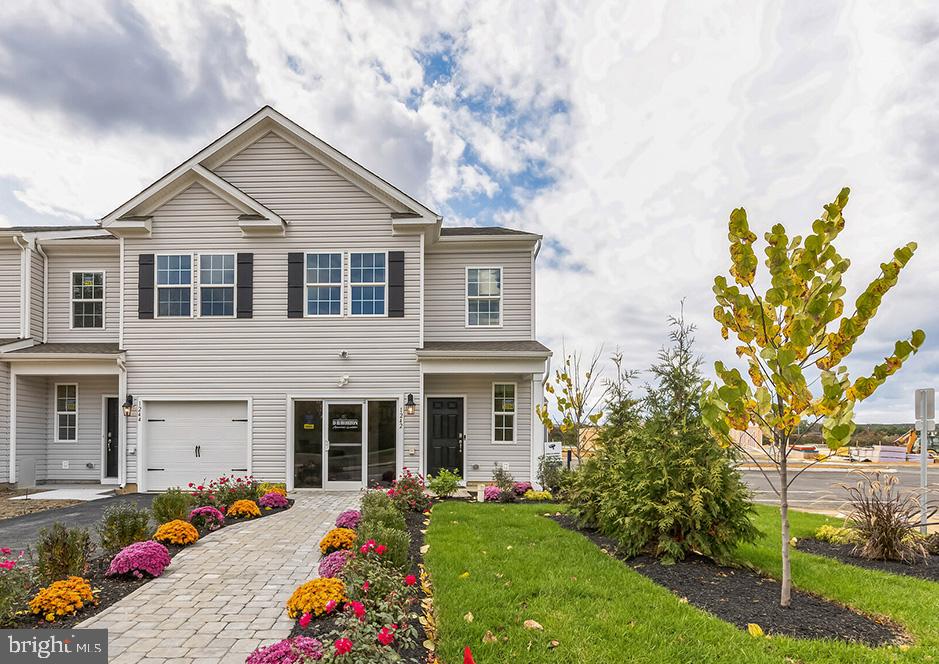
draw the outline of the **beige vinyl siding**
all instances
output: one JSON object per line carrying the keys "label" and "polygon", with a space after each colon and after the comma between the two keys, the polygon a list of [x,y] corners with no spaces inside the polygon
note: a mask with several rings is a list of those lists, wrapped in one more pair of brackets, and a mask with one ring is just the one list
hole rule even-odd
{"label": "beige vinyl siding", "polygon": [[9,393],[10,381],[10,368],[8,363],[0,362],[0,483],[4,483],[9,481],[9,468],[10,428],[9,411],[10,397]]}
{"label": "beige vinyl siding", "polygon": [[[528,250],[507,251],[439,252],[427,253],[425,260],[425,341],[516,340],[532,338],[532,252]],[[502,267],[502,327],[466,327],[466,267]]]}
{"label": "beige vinyl siding", "polygon": [[[48,342],[117,342],[119,337],[120,280],[119,269],[119,246],[115,241],[113,249],[107,248],[54,250],[50,247],[45,248],[49,257],[48,276],[49,282],[48,295],[49,299],[48,316]],[[74,271],[105,271],[104,329],[71,329],[71,289],[70,274]]]}
{"label": "beige vinyl siding", "polygon": [[[50,377],[48,383],[48,395],[47,440],[44,475],[47,480],[70,481],[101,480],[101,458],[103,446],[103,395],[118,395],[118,380],[116,376],[83,375],[79,376],[60,376]],[[57,442],[55,424],[55,384],[77,384],[77,440]],[[69,461],[69,469],[62,469],[62,461]]]}
{"label": "beige vinyl siding", "polygon": [[[408,393],[419,394],[419,373],[414,351],[419,341],[419,307],[420,239],[413,235],[392,236],[389,208],[278,137],[268,135],[217,169],[218,174],[288,220],[286,237],[244,237],[236,222],[239,212],[197,184],[189,188],[154,212],[151,237],[125,239],[125,313],[124,346],[127,350],[128,391],[140,398],[194,399],[227,397],[252,399],[252,471],[259,478],[284,481],[291,432],[287,431],[287,396],[367,398],[403,398]],[[401,318],[287,318],[287,253],[293,251],[359,251],[405,251],[405,316]],[[137,279],[139,253],[254,253],[254,315],[253,319],[201,318],[138,320]],[[417,468],[419,429],[417,415],[403,418],[406,465]],[[132,450],[137,444],[138,424],[133,417],[128,423],[128,444]],[[128,482],[136,482],[137,454],[128,454]],[[350,376],[345,388],[337,385],[342,375]],[[338,357],[341,350],[349,351],[347,360]]]}
{"label": "beige vinyl siding", "polygon": [[31,459],[35,464],[37,481],[45,480],[45,461],[46,445],[48,437],[51,402],[49,388],[50,382],[48,378],[43,376],[17,376],[16,401],[17,414],[16,421],[16,457],[18,482],[23,478],[24,463]]}
{"label": "beige vinyl siding", "polygon": [[38,340],[42,340],[43,328],[43,303],[44,291],[43,287],[44,271],[44,259],[37,251],[30,251],[30,272],[31,276],[30,287],[30,333],[31,337]]}
{"label": "beige vinyl siding", "polygon": [[0,246],[0,338],[19,338],[20,332],[21,271],[22,250],[15,246]]}
{"label": "beige vinyl siding", "polygon": [[[426,375],[424,379],[425,393],[432,396],[465,396],[464,409],[464,426],[466,435],[464,443],[464,458],[467,481],[486,481],[491,479],[494,464],[507,465],[509,471],[517,481],[531,481],[531,423],[532,419],[531,390],[532,383],[530,375],[495,376],[491,375],[465,374],[461,375]],[[516,383],[516,442],[512,444],[506,443],[493,443],[493,383]]]}

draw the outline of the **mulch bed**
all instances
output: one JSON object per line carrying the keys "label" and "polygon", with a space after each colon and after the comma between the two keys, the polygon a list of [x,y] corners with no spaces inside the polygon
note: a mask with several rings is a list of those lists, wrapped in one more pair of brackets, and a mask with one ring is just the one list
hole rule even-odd
{"label": "mulch bed", "polygon": [[[421,513],[410,512],[406,513],[406,525],[411,538],[409,552],[411,567],[408,573],[413,575],[420,579],[420,570],[419,565],[423,560],[423,554],[419,551],[424,544],[424,534],[422,530],[426,529],[424,522],[428,517]],[[295,622],[289,637],[301,635],[316,638],[323,642],[325,650],[331,647],[324,635],[338,628],[335,619],[327,616],[310,622],[306,629],[302,628]],[[422,645],[426,638],[426,633],[423,626],[418,621],[415,625],[417,630],[416,647],[405,650],[397,650],[402,662],[409,664],[425,664],[428,660],[428,653]],[[418,582],[414,611],[421,614],[420,602],[426,597]],[[317,574],[315,568],[311,573],[311,578]]]}
{"label": "mulch bed", "polygon": [[797,545],[797,549],[802,552],[828,557],[844,563],[864,568],[920,578],[939,582],[939,555],[930,555],[926,560],[910,564],[896,561],[880,560],[869,560],[852,555],[853,545],[837,545],[813,539],[799,539]]}
{"label": "mulch bed", "polygon": [[[72,506],[83,501],[69,500],[46,500],[41,498],[43,493],[52,489],[5,489],[0,489],[0,520],[17,517],[38,512]],[[10,500],[10,498],[24,495],[28,493],[29,499],[24,500]]]}
{"label": "mulch bed", "polygon": [[[71,628],[106,609],[153,579],[149,578],[140,579],[104,576],[113,556],[103,553],[89,560],[89,572],[84,576],[95,590],[100,590],[98,597],[100,603],[96,606],[87,606],[75,614],[60,618],[51,623],[34,614],[26,614],[17,618],[11,628],[26,629],[64,629]],[[224,526],[212,531],[205,529],[199,529],[200,540],[220,530],[249,521],[257,521],[258,518],[250,519],[226,517]],[[294,501],[290,498],[288,507],[279,509],[261,510],[261,518],[272,516],[285,511],[293,506]],[[188,547],[166,544],[171,559]],[[32,598],[40,588],[38,585],[30,594]]]}
{"label": "mulch bed", "polygon": [[706,557],[693,555],[674,564],[665,565],[652,556],[642,555],[628,559],[618,554],[615,541],[596,532],[578,528],[572,518],[566,515],[556,515],[551,518],[564,527],[582,534],[607,553],[621,560],[632,569],[671,591],[691,604],[743,629],[750,623],[757,623],[766,634],[812,639],[833,639],[860,643],[874,647],[906,641],[902,628],[888,621],[867,616],[824,598],[793,588],[791,608],[779,607],[780,583],[747,568],[721,565]]}

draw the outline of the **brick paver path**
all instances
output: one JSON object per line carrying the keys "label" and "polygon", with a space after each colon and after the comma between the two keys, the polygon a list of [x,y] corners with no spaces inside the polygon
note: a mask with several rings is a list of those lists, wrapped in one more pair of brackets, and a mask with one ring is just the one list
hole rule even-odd
{"label": "brick paver path", "polygon": [[296,492],[294,507],[281,514],[220,530],[175,556],[167,572],[78,626],[82,628],[107,628],[109,632],[109,663],[114,664],[196,664],[243,663],[248,654],[258,646],[288,637],[292,624],[285,611],[285,602],[297,586],[315,576],[320,553],[317,544],[342,510],[357,508],[359,497],[357,493]]}

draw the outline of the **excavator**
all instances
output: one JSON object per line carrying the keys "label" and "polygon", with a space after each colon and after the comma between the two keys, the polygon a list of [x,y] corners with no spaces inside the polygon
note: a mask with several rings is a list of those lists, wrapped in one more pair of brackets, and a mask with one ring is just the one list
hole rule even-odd
{"label": "excavator", "polygon": [[[907,454],[914,454],[914,447],[918,452],[918,446],[916,445],[919,439],[919,433],[914,429],[910,429],[909,431],[896,439],[893,444],[896,446],[905,446]],[[935,441],[931,441],[927,440],[928,452],[931,456],[936,456],[935,447]]]}

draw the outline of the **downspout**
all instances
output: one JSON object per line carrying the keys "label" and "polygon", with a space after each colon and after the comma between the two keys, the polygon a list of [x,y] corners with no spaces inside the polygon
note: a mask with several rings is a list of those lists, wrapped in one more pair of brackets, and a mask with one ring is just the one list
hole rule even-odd
{"label": "downspout", "polygon": [[20,247],[21,251],[20,307],[20,327],[19,338],[26,339],[30,337],[29,322],[29,284],[30,280],[29,267],[27,260],[29,246],[28,242],[23,239],[21,235],[13,235],[13,241]]}
{"label": "downspout", "polygon": [[43,309],[42,332],[42,343],[47,343],[48,321],[48,257],[37,240],[35,244],[37,252],[43,257]]}

